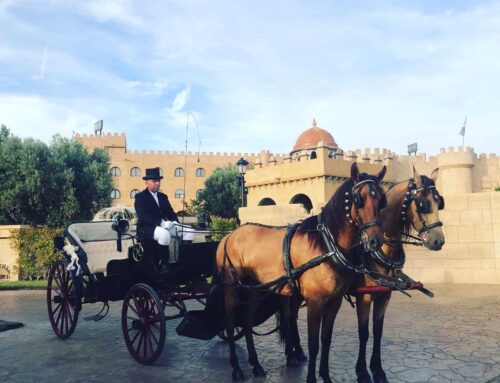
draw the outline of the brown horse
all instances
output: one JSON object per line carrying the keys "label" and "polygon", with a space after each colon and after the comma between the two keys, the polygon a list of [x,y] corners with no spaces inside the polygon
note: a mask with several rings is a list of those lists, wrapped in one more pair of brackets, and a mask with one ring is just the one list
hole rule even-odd
{"label": "brown horse", "polygon": [[[401,241],[412,228],[417,232],[424,246],[431,250],[440,250],[445,242],[438,211],[444,208],[444,200],[437,191],[435,184],[438,174],[438,168],[433,171],[430,178],[419,175],[415,169],[412,179],[396,184],[387,193],[387,207],[381,211],[382,226],[385,238],[381,251],[378,252],[379,258],[365,258],[366,265],[369,270],[394,277],[402,267],[404,262],[404,252]],[[388,383],[381,361],[381,342],[385,312],[391,297],[391,292],[377,295],[366,294],[357,296],[356,303],[358,322],[358,332],[360,344],[358,358],[356,366],[357,382],[362,383],[371,383],[372,381],[366,367],[366,346],[369,335],[369,320],[371,305],[373,301],[373,351],[370,363],[374,383]],[[373,281],[365,277],[365,285],[373,285]]]}
{"label": "brown horse", "polygon": [[[325,382],[330,382],[328,360],[334,320],[342,302],[342,298],[351,284],[354,274],[343,270],[333,261],[330,250],[333,242],[337,249],[342,249],[346,260],[352,262],[353,249],[359,242],[361,233],[364,246],[374,250],[380,248],[384,236],[379,221],[379,211],[386,198],[380,183],[385,174],[386,166],[375,176],[360,173],[355,162],[351,167],[351,177],[342,184],[318,216],[309,217],[301,223],[291,240],[290,249],[290,257],[293,265],[297,268],[315,258],[326,255],[326,261],[304,272],[298,279],[298,288],[307,305],[309,360],[307,382],[316,382],[316,360],[319,348],[319,335],[321,326],[322,351],[319,372]],[[237,359],[233,336],[235,321],[234,309],[238,306],[238,284],[249,281],[262,284],[279,279],[285,274],[282,254],[283,242],[288,230],[265,227],[257,225],[243,225],[221,241],[217,251],[217,267],[224,284],[224,300],[227,314],[226,329],[229,338],[230,362],[233,369],[232,375],[234,380],[243,380],[244,376]],[[249,359],[255,376],[264,376],[265,372],[258,360],[253,341],[252,328],[258,303],[247,304],[248,310],[243,328],[247,344]],[[286,283],[276,293],[285,296],[292,296],[292,288]],[[260,291],[254,290],[247,299],[251,301],[259,296]],[[327,243],[322,233],[330,232],[333,240]]]}

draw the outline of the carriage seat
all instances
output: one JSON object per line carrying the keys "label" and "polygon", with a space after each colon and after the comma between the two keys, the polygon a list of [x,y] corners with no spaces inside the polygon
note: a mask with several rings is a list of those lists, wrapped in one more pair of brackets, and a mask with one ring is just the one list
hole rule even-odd
{"label": "carriage seat", "polygon": [[88,259],[87,265],[91,273],[103,272],[106,276],[108,262],[113,260],[128,259],[128,248],[133,244],[132,239],[128,237],[129,234],[135,237],[136,231],[136,225],[131,225],[128,232],[122,238],[122,252],[118,252],[116,247],[117,233],[112,230],[112,221],[103,221],[101,222],[79,223],[73,224],[68,227],[67,232],[74,240],[79,247],[81,247],[86,254]]}

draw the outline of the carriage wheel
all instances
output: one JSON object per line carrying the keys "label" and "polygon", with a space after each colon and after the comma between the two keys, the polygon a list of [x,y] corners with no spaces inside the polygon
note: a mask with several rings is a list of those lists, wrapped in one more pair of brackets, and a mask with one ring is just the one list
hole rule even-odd
{"label": "carriage wheel", "polygon": [[[244,335],[243,329],[240,327],[236,327],[235,326],[233,335],[234,341],[236,341],[242,338]],[[227,335],[226,328],[223,328],[218,334],[219,338],[220,338],[224,341],[228,341],[229,340],[229,336]]]}
{"label": "carriage wheel", "polygon": [[132,357],[138,362],[144,364],[151,364],[155,362],[161,354],[165,343],[166,331],[165,318],[162,305],[159,296],[150,286],[140,283],[131,287],[127,293],[123,303],[122,312],[122,329],[126,345]]}
{"label": "carriage wheel", "polygon": [[47,302],[49,319],[53,330],[59,338],[65,339],[71,336],[77,324],[79,311],[81,306],[81,299],[78,293],[73,279],[70,272],[66,269],[66,262],[62,260],[56,260],[52,265],[49,274],[47,292]]}

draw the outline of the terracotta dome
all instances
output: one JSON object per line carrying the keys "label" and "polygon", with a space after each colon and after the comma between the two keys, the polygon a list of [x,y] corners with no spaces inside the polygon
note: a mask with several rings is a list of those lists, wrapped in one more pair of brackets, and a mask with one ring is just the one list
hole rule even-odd
{"label": "terracotta dome", "polygon": [[336,143],[333,137],[330,133],[323,129],[317,127],[316,121],[314,118],[313,123],[311,128],[303,132],[298,138],[293,148],[292,153],[300,150],[314,148],[318,147],[318,142],[323,141],[326,147],[338,149],[338,145]]}

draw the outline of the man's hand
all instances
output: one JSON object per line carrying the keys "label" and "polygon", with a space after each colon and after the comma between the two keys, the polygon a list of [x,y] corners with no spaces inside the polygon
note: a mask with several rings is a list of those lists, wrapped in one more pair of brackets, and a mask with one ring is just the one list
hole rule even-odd
{"label": "man's hand", "polygon": [[174,222],[170,221],[168,221],[162,220],[161,224],[159,225],[163,228],[169,230],[174,226]]}

